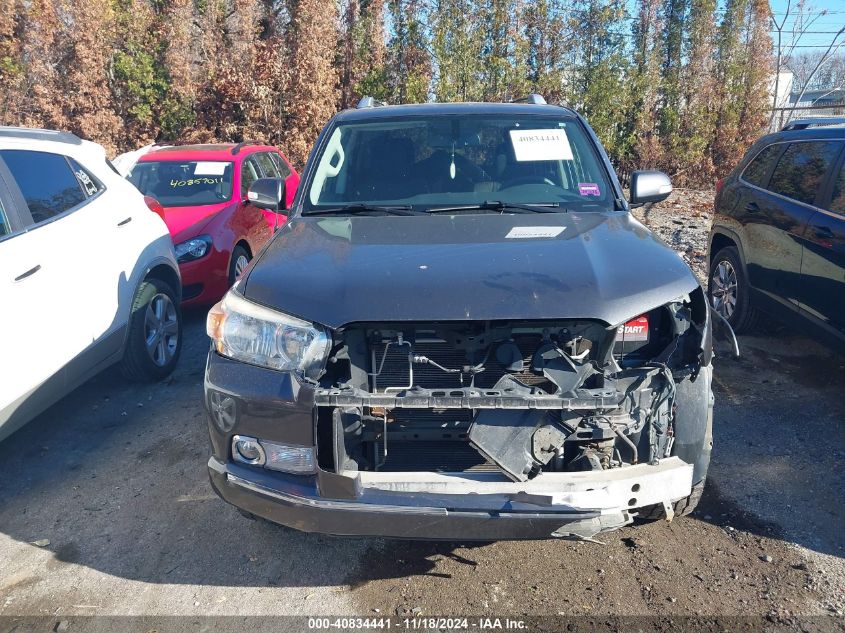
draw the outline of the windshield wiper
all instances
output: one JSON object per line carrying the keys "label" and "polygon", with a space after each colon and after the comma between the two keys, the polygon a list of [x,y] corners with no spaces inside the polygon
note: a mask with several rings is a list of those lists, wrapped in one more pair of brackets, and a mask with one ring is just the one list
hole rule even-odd
{"label": "windshield wiper", "polygon": [[358,204],[351,204],[342,206],[303,212],[302,216],[336,215],[349,214],[372,215],[395,215],[400,216],[423,215],[426,213],[419,211],[414,211],[410,205],[388,206],[373,205],[360,203]]}
{"label": "windshield wiper", "polygon": [[515,203],[493,200],[489,200],[478,204],[444,207],[436,207],[428,209],[428,213],[439,213],[463,211],[484,210],[503,212],[530,213],[549,213],[566,212],[567,210],[558,203],[526,204]]}

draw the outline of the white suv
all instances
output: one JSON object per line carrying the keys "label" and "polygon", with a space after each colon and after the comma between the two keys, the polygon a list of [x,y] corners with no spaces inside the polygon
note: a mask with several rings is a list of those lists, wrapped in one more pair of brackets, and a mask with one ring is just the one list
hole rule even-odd
{"label": "white suv", "polygon": [[118,361],[129,379],[159,380],[172,373],[181,349],[180,276],[169,233],[162,219],[148,208],[142,195],[109,165],[102,147],[67,133],[44,130],[0,127],[0,330],[3,334],[0,362],[0,440],[98,372]]}

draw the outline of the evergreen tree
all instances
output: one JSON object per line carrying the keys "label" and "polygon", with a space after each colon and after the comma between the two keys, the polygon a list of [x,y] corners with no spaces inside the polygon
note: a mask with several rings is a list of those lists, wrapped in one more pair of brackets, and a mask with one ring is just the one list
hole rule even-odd
{"label": "evergreen tree", "polygon": [[527,77],[528,70],[526,62],[528,44],[525,36],[523,20],[524,4],[523,0],[487,0],[487,4],[483,8],[483,15],[485,23],[485,44],[482,48],[481,69],[482,98],[486,101],[508,101],[525,96],[529,83]]}
{"label": "evergreen tree", "polygon": [[737,151],[736,144],[739,136],[740,122],[743,107],[740,101],[745,93],[745,72],[749,61],[744,44],[746,22],[750,5],[749,0],[727,0],[722,21],[719,28],[717,55],[717,80],[720,88],[716,106],[718,115],[716,128],[711,141],[712,147],[713,161],[718,173],[723,173],[729,170],[734,163]]}
{"label": "evergreen tree", "polygon": [[482,70],[481,66],[482,54],[482,38],[478,37],[483,27],[480,8],[476,0],[438,0],[434,24],[433,47],[435,62],[438,72],[434,87],[434,94],[437,101],[442,102],[465,101],[480,101],[483,97]]}
{"label": "evergreen tree", "polygon": [[21,53],[21,17],[24,11],[18,0],[0,0],[0,84],[4,87],[0,94],[0,120],[13,120],[17,118],[17,111],[20,106],[19,99],[24,78],[24,68]]}
{"label": "evergreen tree", "polygon": [[661,85],[661,104],[659,120],[659,130],[664,148],[664,168],[674,174],[678,169],[674,162],[680,150],[681,140],[680,130],[683,104],[681,78],[683,63],[683,44],[689,0],[664,0],[664,20],[666,31],[663,43],[663,63]]}
{"label": "evergreen tree", "polygon": [[664,153],[657,127],[658,123],[661,85],[661,58],[664,23],[660,8],[661,0],[639,0],[638,14],[633,28],[634,60],[629,88],[630,94],[630,107],[627,118],[632,128],[629,139],[632,151],[632,156],[627,166],[639,166],[651,168],[662,166]]}
{"label": "evergreen tree", "polygon": [[568,101],[580,109],[600,137],[609,154],[618,160],[627,151],[625,130],[621,123],[624,117],[625,105],[625,80],[628,73],[628,62],[623,33],[625,12],[624,0],[579,0],[575,4],[571,21],[573,31],[580,35],[575,41],[576,61],[565,91]]}
{"label": "evergreen tree", "polygon": [[425,26],[426,20],[424,0],[390,0],[389,5],[394,34],[389,49],[390,60],[388,76],[391,103],[405,103],[424,102],[428,100],[430,83],[432,75],[432,66]]}
{"label": "evergreen tree", "polygon": [[567,39],[572,40],[565,32],[567,26],[560,0],[536,0],[525,5],[523,12],[525,39],[525,71],[528,91],[542,94],[550,102],[561,102],[564,97],[564,54]]}
{"label": "evergreen tree", "polygon": [[337,69],[334,65],[334,50],[338,37],[337,27],[338,21],[337,4],[322,0],[290,0],[290,21],[286,35],[288,56],[287,65],[289,73],[286,86],[285,148],[288,156],[298,167],[304,165],[311,148],[324,124],[336,111],[339,99]]}
{"label": "evergreen tree", "polygon": [[[676,168],[681,171],[679,182],[685,182],[712,178],[714,168],[712,158],[709,152],[709,144],[715,132],[716,117],[714,108],[716,95],[715,70],[715,45],[716,31],[715,14],[717,7],[717,0],[692,0],[686,44],[687,65],[683,73],[681,86],[685,105],[680,124],[680,141]],[[690,171],[690,166],[694,166],[694,170]]]}

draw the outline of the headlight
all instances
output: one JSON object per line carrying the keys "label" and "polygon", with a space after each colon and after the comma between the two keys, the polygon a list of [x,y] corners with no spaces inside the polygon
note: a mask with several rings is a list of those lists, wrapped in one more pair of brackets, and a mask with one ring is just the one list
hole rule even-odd
{"label": "headlight", "polygon": [[330,342],[326,331],[310,323],[248,301],[235,290],[231,290],[209,313],[207,321],[207,332],[217,352],[224,356],[247,363],[277,370],[292,371],[311,378],[318,378],[328,352]]}
{"label": "headlight", "polygon": [[212,243],[212,238],[206,234],[187,240],[175,246],[175,253],[178,262],[186,262],[198,259],[206,255],[210,248]]}

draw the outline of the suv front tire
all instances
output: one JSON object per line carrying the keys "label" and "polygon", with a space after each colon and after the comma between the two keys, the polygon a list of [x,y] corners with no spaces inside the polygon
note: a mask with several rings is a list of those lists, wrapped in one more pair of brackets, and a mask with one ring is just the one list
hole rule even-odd
{"label": "suv front tire", "polygon": [[713,309],[723,316],[728,322],[736,333],[746,332],[755,328],[758,318],[758,313],[751,304],[750,287],[746,276],[743,262],[738,250],[734,245],[720,249],[712,259],[708,279],[708,293]]}

